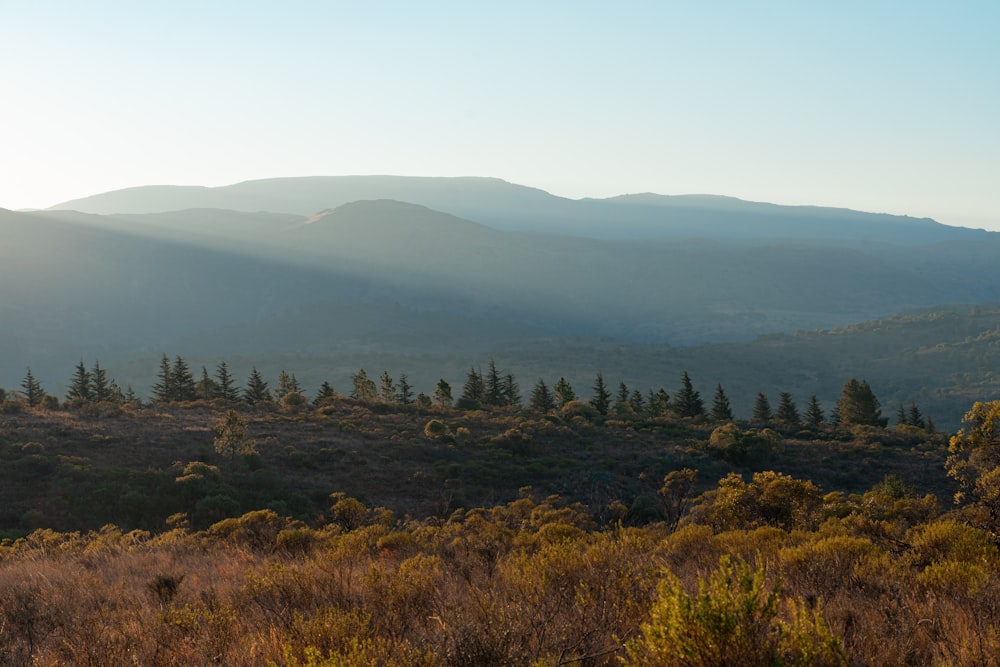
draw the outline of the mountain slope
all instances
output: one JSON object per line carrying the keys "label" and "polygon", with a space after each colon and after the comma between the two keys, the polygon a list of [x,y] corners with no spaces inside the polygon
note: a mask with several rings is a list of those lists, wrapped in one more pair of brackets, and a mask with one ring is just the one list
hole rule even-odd
{"label": "mountain slope", "polygon": [[323,176],[250,181],[216,188],[164,186],[125,189],[62,203],[52,208],[103,214],[162,212],[194,208],[217,208],[248,212],[267,211],[308,215],[358,200],[392,199],[420,205],[503,230],[575,235],[604,239],[654,239],[705,238],[725,240],[784,239],[835,240],[841,242],[889,242],[906,245],[950,239],[978,238],[986,232],[949,227],[930,220],[829,208],[762,204],[723,197],[691,196],[633,195],[600,200],[590,199],[574,200],[553,196],[543,191],[490,178],[438,178],[383,176]]}

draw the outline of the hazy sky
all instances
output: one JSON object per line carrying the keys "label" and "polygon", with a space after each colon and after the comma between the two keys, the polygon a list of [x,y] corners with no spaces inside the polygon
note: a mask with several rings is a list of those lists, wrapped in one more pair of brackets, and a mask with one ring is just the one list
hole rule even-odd
{"label": "hazy sky", "polygon": [[217,185],[273,176],[371,174],[495,176],[573,198],[650,191],[666,194],[710,193],[778,203],[830,205],[935,218],[948,224],[1000,228],[1000,1],[806,1],[494,2],[100,1],[0,0],[0,207],[39,207],[106,190],[153,183]]}

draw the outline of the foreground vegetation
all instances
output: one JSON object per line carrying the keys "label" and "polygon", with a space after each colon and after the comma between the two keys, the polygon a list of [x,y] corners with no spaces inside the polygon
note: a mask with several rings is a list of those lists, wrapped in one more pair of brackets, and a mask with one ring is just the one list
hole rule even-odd
{"label": "foreground vegetation", "polygon": [[0,423],[0,519],[7,538],[0,541],[0,664],[453,665],[799,665],[996,664],[1000,661],[1000,402],[974,405],[961,432],[951,438],[916,424],[920,413],[901,410],[899,423],[889,428],[865,382],[846,382],[836,424],[759,408],[750,423],[715,419],[709,409],[684,418],[685,386],[669,400],[674,412],[640,413],[626,403],[571,400],[545,411],[506,405],[452,407],[331,396],[239,406],[217,399],[155,404],[7,401]]}

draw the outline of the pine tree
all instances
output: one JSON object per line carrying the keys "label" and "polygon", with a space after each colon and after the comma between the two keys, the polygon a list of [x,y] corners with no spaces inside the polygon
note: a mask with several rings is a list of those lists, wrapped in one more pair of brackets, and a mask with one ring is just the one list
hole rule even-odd
{"label": "pine tree", "polygon": [[711,415],[713,421],[718,422],[729,422],[733,421],[733,415],[730,402],[721,384],[718,384],[713,400]]}
{"label": "pine tree", "polygon": [[438,381],[433,397],[433,402],[441,408],[446,408],[451,406],[453,401],[451,385],[442,378]]}
{"label": "pine tree", "polygon": [[219,388],[217,384],[209,375],[204,364],[201,368],[201,377],[195,387],[196,397],[201,400],[212,400],[218,396],[219,392]]}
{"label": "pine tree", "polygon": [[398,402],[402,405],[409,405],[413,403],[414,396],[412,387],[408,381],[408,377],[406,373],[401,373],[399,378],[397,398]]}
{"label": "pine tree", "polygon": [[801,419],[791,393],[782,391],[779,395],[779,404],[775,415],[778,421],[789,426],[799,426],[801,423]]}
{"label": "pine tree", "polygon": [[237,403],[240,399],[240,391],[228,369],[226,362],[222,361],[217,366],[215,375],[217,392],[215,397],[231,403]]}
{"label": "pine tree", "polygon": [[503,404],[509,406],[520,407],[521,403],[521,395],[519,386],[514,378],[513,374],[509,373],[504,377],[503,388]]}
{"label": "pine tree", "polygon": [[557,407],[560,408],[569,402],[577,399],[575,392],[569,382],[562,377],[553,386],[554,397]]}
{"label": "pine tree", "polygon": [[137,407],[141,407],[141,402],[138,396],[134,390],[131,384],[128,384],[124,396],[124,401],[128,404]]}
{"label": "pine tree", "polygon": [[552,394],[543,379],[539,379],[532,391],[529,405],[532,409],[542,413],[546,413],[555,409],[556,403]]}
{"label": "pine tree", "polygon": [[175,400],[176,393],[175,389],[174,378],[170,362],[165,352],[161,358],[160,366],[156,381],[153,386],[153,400],[159,402],[169,402]]}
{"label": "pine tree", "polygon": [[474,368],[470,368],[462,393],[459,400],[459,407],[465,409],[477,409],[482,407],[485,403],[487,399],[486,387],[481,370]]}
{"label": "pine tree", "polygon": [[616,405],[624,405],[629,403],[630,393],[629,389],[624,381],[620,381],[616,398]]}
{"label": "pine tree", "polygon": [[643,410],[645,407],[645,402],[642,393],[637,389],[635,389],[631,392],[630,401],[632,408],[636,414],[642,414]]}
{"label": "pine tree", "polygon": [[271,395],[266,382],[256,367],[252,367],[251,373],[247,381],[247,385],[244,391],[244,400],[249,405],[264,405],[271,402]]}
{"label": "pine tree", "polygon": [[817,397],[814,393],[810,398],[809,404],[805,414],[806,422],[809,426],[816,427],[820,426],[825,421],[825,417]]}
{"label": "pine tree", "polygon": [[654,393],[651,388],[649,393],[648,408],[650,415],[654,417],[667,417],[672,409],[671,398],[664,388],[660,387],[658,391]]}
{"label": "pine tree", "polygon": [[90,373],[86,368],[82,359],[77,366],[67,394],[67,401],[92,401],[92,381]]}
{"label": "pine tree", "polygon": [[756,397],[751,418],[751,421],[760,424],[767,424],[772,420],[773,416],[768,398],[763,392],[759,392]]}
{"label": "pine tree", "polygon": [[91,371],[91,391],[93,400],[98,403],[109,401],[109,384],[106,370],[100,367],[99,362],[95,360],[94,366]]}
{"label": "pine tree", "polygon": [[485,387],[485,397],[482,402],[489,405],[496,406],[504,405],[503,394],[503,382],[494,360],[491,358],[489,364]]}
{"label": "pine tree", "polygon": [[908,423],[913,426],[920,428],[925,428],[925,421],[921,412],[915,402],[912,402],[908,413]]}
{"label": "pine tree", "polygon": [[908,417],[907,413],[902,403],[900,403],[897,410],[896,417],[896,425],[909,425]]}
{"label": "pine tree", "polygon": [[321,404],[328,399],[336,398],[338,394],[336,391],[328,381],[324,381],[321,386],[313,402],[317,406]]}
{"label": "pine tree", "polygon": [[26,400],[29,406],[34,407],[40,405],[45,397],[45,393],[40,382],[33,375],[29,366],[26,375],[22,382],[21,386]]}
{"label": "pine tree", "polygon": [[867,381],[859,381],[852,377],[843,387],[841,397],[838,402],[839,416],[841,422],[845,425],[865,425],[885,427],[888,420],[882,417],[879,402]]}
{"label": "pine tree", "polygon": [[380,378],[380,384],[379,397],[382,403],[395,403],[397,398],[397,388],[393,379],[387,371],[384,371]]}
{"label": "pine tree", "polygon": [[174,400],[184,402],[196,400],[197,396],[195,380],[189,369],[187,362],[181,356],[176,356],[171,371],[175,394]]}
{"label": "pine tree", "polygon": [[693,389],[693,384],[687,370],[682,373],[682,386],[675,396],[673,404],[673,408],[678,417],[687,418],[695,418],[704,415],[704,405],[699,393]]}
{"label": "pine tree", "polygon": [[213,441],[215,451],[226,459],[232,459],[237,456],[256,453],[255,441],[247,437],[248,423],[233,409],[229,409],[226,414],[214,427],[215,437]]}
{"label": "pine tree", "polygon": [[377,389],[374,381],[368,377],[366,371],[362,368],[359,372],[352,376],[352,383],[353,389],[350,397],[360,401],[371,402],[376,401],[377,395]]}
{"label": "pine tree", "polygon": [[126,402],[125,395],[121,388],[115,380],[111,378],[108,388],[108,400],[112,403],[120,405]]}
{"label": "pine tree", "polygon": [[602,372],[598,372],[592,389],[594,393],[590,403],[601,416],[606,416],[610,405],[611,393],[607,388],[604,381]]}

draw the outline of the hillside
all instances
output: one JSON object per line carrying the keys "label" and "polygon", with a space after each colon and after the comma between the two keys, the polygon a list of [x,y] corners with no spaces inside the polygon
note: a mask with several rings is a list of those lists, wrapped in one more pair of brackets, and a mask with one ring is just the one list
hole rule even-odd
{"label": "hillside", "polygon": [[258,180],[213,188],[189,186],[146,186],[104,193],[58,204],[52,210],[68,209],[97,214],[132,213],[158,213],[196,208],[214,208],[250,212],[267,211],[305,215],[360,200],[391,199],[416,204],[478,222],[500,230],[560,234],[626,240],[696,238],[731,239],[800,239],[851,242],[889,242],[906,245],[952,239],[982,238],[985,232],[949,227],[931,220],[820,207],[773,205],[717,196],[632,195],[602,199],[569,200],[532,188],[492,178],[441,178],[384,176],[322,176]]}

